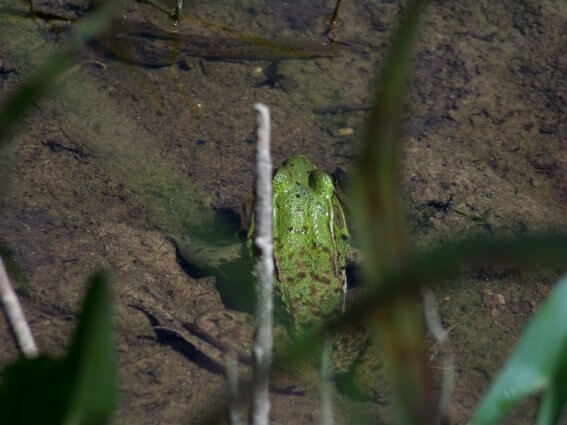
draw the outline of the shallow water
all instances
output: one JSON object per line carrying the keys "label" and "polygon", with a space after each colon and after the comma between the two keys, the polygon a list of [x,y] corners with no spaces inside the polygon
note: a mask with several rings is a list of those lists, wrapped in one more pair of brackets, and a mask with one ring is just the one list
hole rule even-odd
{"label": "shallow water", "polygon": [[[96,60],[105,67],[86,62],[66,76],[59,92],[37,103],[8,148],[2,148],[0,240],[11,249],[29,280],[29,295],[24,302],[40,347],[53,354],[62,351],[88,275],[100,266],[111,270],[115,278],[117,346],[123,384],[123,401],[115,423],[177,423],[191,421],[223,386],[223,377],[200,366],[191,351],[158,344],[144,316],[126,306],[132,300],[155,302],[188,322],[200,312],[222,305],[213,284],[187,276],[176,262],[174,250],[163,236],[191,230],[209,233],[221,216],[243,217],[251,197],[253,152],[253,103],[260,100],[272,108],[274,162],[278,164],[293,154],[305,154],[326,170],[351,170],[376,70],[387,53],[389,37],[402,8],[398,1],[343,2],[336,38],[340,43],[333,58],[279,61],[214,61],[188,56],[162,67],[130,65],[109,56],[95,44],[81,52],[81,59]],[[566,223],[566,123],[563,118],[567,99],[566,11],[561,2],[543,1],[534,6],[527,2],[461,2],[432,3],[424,21],[415,56],[415,70],[410,83],[405,121],[403,195],[413,241],[421,246],[459,234],[486,234],[498,230],[517,233]],[[454,286],[438,291],[445,325],[460,324],[451,332],[457,365],[456,389],[449,413],[450,423],[463,423],[509,351],[520,330],[554,282],[555,274],[542,271],[531,272],[510,266],[473,266]],[[192,33],[213,40],[247,33],[271,40],[289,40],[297,37],[317,43],[329,42],[321,34],[333,5],[320,1],[238,3],[219,1],[190,3],[183,25]],[[0,14],[0,99],[5,99],[35,66],[62,47],[68,23]],[[311,423],[317,420],[317,393],[302,395],[274,395],[274,423]],[[123,0],[120,16],[170,29],[171,24],[161,12],[146,4]],[[347,412],[368,409],[382,416],[387,399],[359,404],[338,411],[338,423],[348,423]],[[53,14],[81,15],[82,1],[37,4]],[[0,330],[0,364],[5,364],[17,355],[3,321]],[[455,207],[446,215],[436,207],[451,199]],[[2,7],[22,8],[19,2],[1,1]],[[490,210],[487,221],[470,218]],[[521,411],[510,420],[527,423]],[[495,294],[503,294],[506,304],[495,303]]]}

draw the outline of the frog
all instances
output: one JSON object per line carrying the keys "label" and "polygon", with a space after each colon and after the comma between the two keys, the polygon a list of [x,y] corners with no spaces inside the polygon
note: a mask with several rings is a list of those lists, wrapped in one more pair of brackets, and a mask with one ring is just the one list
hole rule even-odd
{"label": "frog", "polygon": [[[347,284],[345,271],[347,254],[350,244],[350,236],[341,204],[336,194],[332,177],[326,172],[318,168],[311,160],[304,156],[293,156],[285,161],[273,177],[273,200],[275,287],[277,305],[293,333],[296,334],[318,323],[322,320],[345,310]],[[253,217],[248,234],[249,246],[254,234]]]}
{"label": "frog", "polygon": [[[275,272],[274,286],[277,323],[274,328],[276,352],[286,346],[290,340],[304,331],[345,310],[347,303],[347,282],[345,270],[351,239],[342,205],[337,195],[331,175],[319,168],[307,157],[298,155],[289,158],[278,168],[273,177],[274,258]],[[188,342],[217,366],[223,366],[227,351],[236,353],[245,376],[250,376],[251,352],[254,319],[250,313],[228,309],[206,312],[198,316],[188,328],[183,326],[171,316],[154,308],[149,312],[161,325],[153,327],[157,330],[173,332]],[[187,262],[203,261],[209,269],[231,261],[242,255],[253,255],[254,219],[253,215],[244,246],[228,247],[214,251],[193,239],[168,237],[176,247],[178,255]],[[369,340],[368,330],[363,325],[349,325],[332,337],[332,369],[335,374],[346,373],[359,356],[365,351]],[[348,290],[349,300],[354,300],[361,291]],[[137,306],[141,310],[148,310],[147,306]]]}

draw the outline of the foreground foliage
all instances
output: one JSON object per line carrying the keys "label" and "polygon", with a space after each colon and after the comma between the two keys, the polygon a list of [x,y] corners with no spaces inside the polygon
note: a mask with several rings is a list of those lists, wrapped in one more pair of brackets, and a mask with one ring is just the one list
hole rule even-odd
{"label": "foreground foliage", "polygon": [[84,424],[95,425],[107,423],[110,416],[117,403],[118,385],[113,349],[111,320],[109,279],[104,274],[97,274],[91,278],[81,315],[73,338],[65,356],[61,359],[43,355],[34,359],[22,359],[5,368],[0,376],[0,423],[16,425],[40,424],[44,425],[75,424]]}

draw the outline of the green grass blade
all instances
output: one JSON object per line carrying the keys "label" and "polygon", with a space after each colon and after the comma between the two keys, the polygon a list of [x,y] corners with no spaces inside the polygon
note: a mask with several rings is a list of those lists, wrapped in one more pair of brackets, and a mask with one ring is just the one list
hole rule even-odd
{"label": "green grass blade", "polygon": [[375,88],[376,92],[372,102],[372,108],[367,120],[366,129],[361,145],[357,168],[353,180],[353,212],[363,246],[372,260],[366,270],[370,281],[375,281],[387,263],[397,262],[404,256],[407,246],[407,238],[404,219],[399,206],[400,129],[406,81],[409,73],[414,42],[417,32],[419,20],[425,6],[425,1],[417,0],[408,6],[406,15],[395,34],[390,55],[380,76],[376,78]]}
{"label": "green grass blade", "polygon": [[542,399],[536,422],[536,425],[549,425],[556,424],[565,407],[567,400],[567,365],[564,364],[567,360],[567,343],[563,348],[563,361],[564,363],[560,370],[556,375],[552,384],[545,392]]}
{"label": "green grass blade", "polygon": [[481,402],[470,425],[488,425],[497,423],[520,401],[527,396],[541,391],[545,392],[538,421],[539,425],[555,423],[567,396],[565,378],[567,374],[567,298],[567,275],[562,279],[524,331],[517,346],[504,367]]}
{"label": "green grass blade", "polygon": [[[420,18],[426,2],[422,0],[413,0],[409,4],[395,35],[389,57],[375,85],[376,91],[367,123],[353,185],[353,210],[367,261],[364,268],[369,286],[377,286],[387,268],[399,266],[405,261],[409,251],[409,241],[404,217],[399,204],[399,188],[401,137],[401,125],[406,82],[411,66],[411,58]],[[422,316],[418,308],[417,292],[404,299],[398,298],[395,303],[382,308],[380,318],[374,324],[382,336],[381,340],[392,376],[395,408],[394,413],[395,422],[408,424],[433,422],[434,416],[431,412],[433,403],[429,386],[430,380],[425,358],[424,329],[421,322]]]}
{"label": "green grass blade", "polygon": [[80,321],[66,359],[64,365],[73,379],[70,397],[70,404],[65,424],[104,424],[109,418],[117,402],[117,394],[118,382],[113,350],[111,318],[111,301],[109,280],[104,274],[98,274],[91,278]]}

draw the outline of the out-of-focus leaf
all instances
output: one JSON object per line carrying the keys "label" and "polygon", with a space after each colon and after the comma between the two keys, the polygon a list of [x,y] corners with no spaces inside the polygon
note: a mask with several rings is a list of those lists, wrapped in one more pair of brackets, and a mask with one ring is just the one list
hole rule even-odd
{"label": "out-of-focus leaf", "polygon": [[78,327],[67,356],[62,360],[42,356],[31,360],[21,360],[7,367],[0,376],[0,424],[21,425],[41,424],[45,425],[80,424],[97,425],[107,423],[117,401],[117,377],[112,345],[110,315],[110,293],[108,279],[103,275],[98,274],[92,278]]}
{"label": "out-of-focus leaf", "polygon": [[405,222],[399,206],[400,134],[401,118],[406,82],[410,67],[410,60],[421,14],[425,6],[425,0],[414,0],[408,6],[405,17],[395,35],[389,57],[374,85],[376,91],[368,118],[352,186],[353,198],[353,213],[363,247],[372,261],[368,262],[366,269],[369,281],[374,283],[383,271],[386,264],[399,263],[407,251],[407,239]]}
{"label": "out-of-focus leaf", "polygon": [[103,424],[108,420],[117,400],[117,392],[118,384],[113,349],[111,318],[111,300],[109,284],[109,280],[104,274],[97,274],[91,280],[79,324],[64,364],[74,378],[72,391],[70,395],[70,409],[66,420],[67,424]]}
{"label": "out-of-focus leaf", "polygon": [[497,423],[520,401],[528,395],[543,391],[543,398],[537,422],[540,425],[556,423],[567,397],[567,277],[565,275],[524,331],[517,346],[501,372],[493,382],[491,387],[480,404],[470,425],[488,425]]}
{"label": "out-of-focus leaf", "polygon": [[[388,268],[397,267],[403,264],[410,250],[405,221],[399,203],[400,152],[402,139],[400,130],[407,77],[410,71],[411,57],[421,15],[425,6],[426,0],[412,0],[408,5],[404,17],[396,31],[389,56],[375,85],[375,94],[366,126],[353,183],[353,212],[366,257],[365,270],[369,287],[377,287],[382,281],[383,275]],[[395,409],[394,422],[408,424],[420,423],[425,424],[434,422],[432,393],[430,389],[430,370],[426,367],[425,331],[418,305],[419,292],[414,292],[382,308],[379,315],[375,315],[374,324],[381,336],[380,340],[392,375]]]}
{"label": "out-of-focus leaf", "polygon": [[66,410],[66,399],[69,393],[68,381],[63,373],[62,362],[46,356],[42,356],[31,360],[27,359],[20,360],[4,369],[0,377],[0,424],[23,425],[39,424],[50,425],[58,425],[63,423]]}
{"label": "out-of-focus leaf", "polygon": [[70,69],[74,62],[74,52],[87,42],[90,38],[103,30],[111,20],[116,4],[112,1],[106,1],[83,22],[77,25],[69,47],[51,58],[36,70],[7,101],[0,109],[0,147],[7,141],[15,126],[33,104],[48,93],[53,87],[60,76],[66,71]]}
{"label": "out-of-focus leaf", "polygon": [[560,415],[565,408],[565,404],[567,401],[567,340],[562,347],[562,358],[558,367],[552,383],[548,389],[544,393],[541,403],[536,425],[545,425],[557,423]]}

